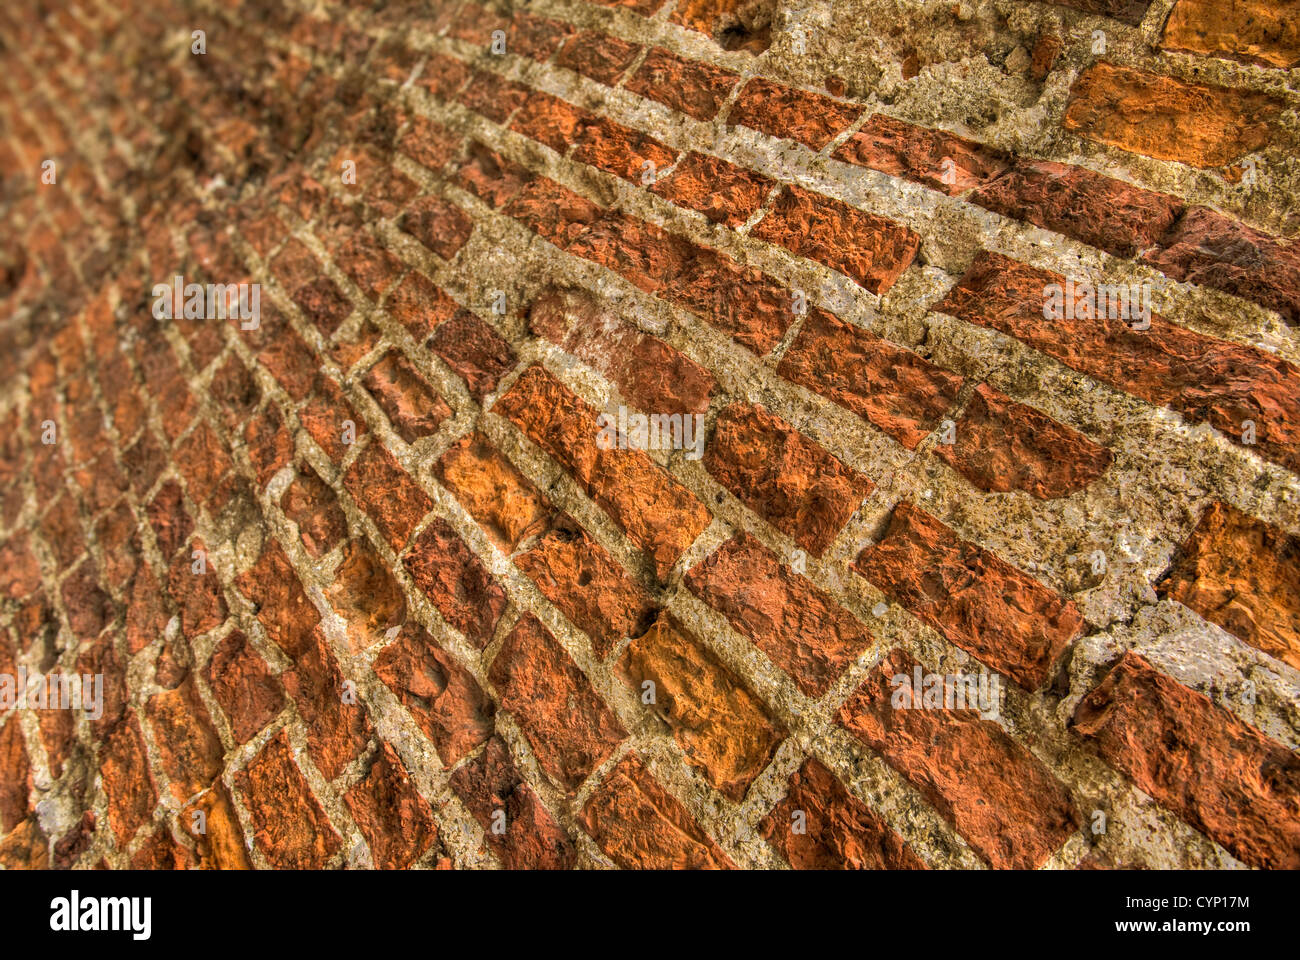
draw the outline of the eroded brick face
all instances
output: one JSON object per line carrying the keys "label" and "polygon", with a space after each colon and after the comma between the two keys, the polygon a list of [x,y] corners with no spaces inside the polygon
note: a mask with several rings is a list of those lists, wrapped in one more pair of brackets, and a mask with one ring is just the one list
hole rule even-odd
{"label": "eroded brick face", "polygon": [[[0,13],[0,866],[63,869],[880,869],[1300,866],[1300,727],[1294,702],[1300,658],[1300,270],[1294,68],[1300,61],[1298,2],[830,0],[817,34],[785,0],[648,0],[227,4],[198,0],[10,0]],[[9,694],[18,674],[98,680],[94,709]],[[194,24],[206,24],[206,52],[187,46]]]}

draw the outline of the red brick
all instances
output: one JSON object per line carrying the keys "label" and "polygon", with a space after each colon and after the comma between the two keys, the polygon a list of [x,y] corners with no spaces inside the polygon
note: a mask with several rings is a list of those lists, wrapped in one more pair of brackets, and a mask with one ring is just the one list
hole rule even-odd
{"label": "red brick", "polygon": [[410,712],[417,725],[434,745],[443,764],[449,768],[478,748],[493,733],[495,708],[469,672],[438,646],[424,629],[414,622],[408,622],[392,643],[380,652],[373,665],[376,674]]}
{"label": "red brick", "polygon": [[[190,543],[191,550],[178,552],[173,558],[168,575],[168,591],[179,610],[182,633],[188,640],[215,628],[225,619],[227,611],[221,585],[211,561],[206,558],[206,545],[196,538]],[[192,555],[197,551],[204,551],[203,573],[195,573],[195,565],[199,560]]]}
{"label": "red brick", "polygon": [[298,288],[292,293],[292,298],[302,311],[305,317],[310,321],[327,337],[332,336],[352,312],[352,303],[329,277],[322,275],[313,281]]}
{"label": "red brick", "polygon": [[566,249],[586,228],[604,215],[599,207],[578,194],[547,178],[538,178],[528,183],[501,211],[521,223],[554,245]]}
{"label": "red brick", "polygon": [[979,384],[957,424],[954,444],[936,444],[936,453],[981,490],[996,492],[1024,491],[1039,499],[1062,498],[1085,488],[1105,473],[1113,459],[1109,450],[1033,408],[1015,402],[986,384]]}
{"label": "red brick", "polygon": [[470,311],[461,309],[435,329],[428,347],[443,360],[451,370],[463,379],[470,394],[478,403],[495,390],[502,377],[516,366],[517,359],[509,344],[490,326]]}
{"label": "red brick", "polygon": [[284,703],[281,686],[266,663],[241,632],[234,631],[217,645],[204,671],[204,675],[214,698],[226,714],[232,734],[238,744],[246,743],[280,713]]}
{"label": "red brick", "polygon": [[658,181],[651,189],[671,202],[703,213],[712,221],[736,228],[747,221],[759,208],[774,185],[773,181],[716,157],[691,151],[668,176]]}
{"label": "red brick", "polygon": [[549,521],[551,511],[550,504],[482,434],[475,431],[451,446],[435,466],[436,475],[499,548],[507,554],[513,553],[523,541],[541,532]]}
{"label": "red brick", "polygon": [[[794,869],[812,870],[847,869],[924,869],[925,865],[887,823],[848,791],[833,774],[815,759],[809,758],[790,779],[786,796],[759,825],[760,834],[781,853]],[[795,814],[802,814],[797,824]]]}
{"label": "red brick", "polygon": [[1007,164],[999,151],[944,131],[919,127],[882,114],[875,114],[833,153],[835,159],[906,179],[953,196],[959,195],[974,187],[983,187],[1005,170]]}
{"label": "red brick", "polygon": [[563,515],[530,550],[514,558],[514,562],[538,587],[539,591],[590,637],[593,651],[599,659],[606,659],[622,637],[639,635],[648,626],[655,607],[653,599],[628,576],[608,552],[589,536],[573,519]]}
{"label": "red brick", "polygon": [[223,749],[191,679],[175,689],[156,693],[145,701],[145,708],[162,770],[170,781],[171,793],[176,800],[183,801],[211,784],[223,769]]}
{"label": "red brick", "polygon": [[1120,257],[1130,257],[1158,243],[1182,212],[1182,202],[1169,195],[1144,190],[1083,168],[1058,163],[1018,161],[1007,173],[981,186],[969,200],[1003,215],[1019,219],[1066,235]]}
{"label": "red brick", "polygon": [[839,101],[813,92],[785,86],[757,77],[746,82],[728,115],[727,122],[746,126],[773,137],[793,139],[819,152],[839,133],[850,126],[863,112],[863,107]]}
{"label": "red brick", "polygon": [[362,702],[354,695],[351,702],[345,702],[345,679],[322,633],[315,629],[301,653],[296,656],[294,666],[280,675],[284,690],[294,702],[306,728],[306,742],[313,762],[328,781],[341,775],[352,761],[364,752],[373,732]]}
{"label": "red brick", "polygon": [[1146,253],[1143,259],[1173,279],[1213,287],[1277,311],[1287,323],[1293,326],[1300,324],[1300,253],[1290,241],[1267,235],[1206,207],[1192,207],[1161,240],[1159,247]]}
{"label": "red brick", "polygon": [[613,86],[617,80],[633,64],[642,47],[618,38],[584,30],[569,38],[554,60],[555,64],[583,74],[607,86]]}
{"label": "red brick", "polygon": [[628,753],[608,774],[597,791],[593,792],[581,811],[580,820],[584,828],[618,865],[626,869],[731,869],[735,865],[699,826],[679,801],[660,786],[635,753]]}
{"label": "red brick", "polygon": [[164,594],[148,564],[140,564],[133,580],[125,617],[125,627],[128,651],[133,654],[145,648],[164,632],[169,616],[164,605]]}
{"label": "red brick", "polygon": [[346,544],[332,584],[324,589],[325,595],[337,613],[347,624],[348,640],[353,651],[360,651],[378,643],[390,629],[403,623],[406,616],[406,602],[401,587],[389,572],[383,560],[364,539],[353,539]]}
{"label": "red brick", "polygon": [[439,832],[430,805],[419,793],[397,754],[387,743],[381,742],[379,750],[366,775],[348,790],[343,797],[353,818],[369,845],[375,866],[381,869],[405,869],[436,841]]}
{"label": "red brick", "polygon": [[244,440],[250,463],[254,469],[256,482],[259,487],[268,483],[275,473],[290,462],[293,452],[293,441],[279,407],[270,402],[261,415],[250,420],[244,432]]}
{"label": "red brick", "polygon": [[654,47],[648,53],[644,61],[624,84],[625,88],[644,97],[655,100],[698,120],[707,122],[715,117],[739,79],[739,74],[705,63],[685,60],[660,47]]}
{"label": "red brick", "polygon": [[201,505],[207,505],[217,491],[220,479],[232,468],[233,464],[222,441],[205,421],[200,421],[195,427],[175,448],[174,459],[177,468],[186,482],[186,490],[194,502]]}
{"label": "red brick", "polygon": [[938,367],[914,353],[818,309],[810,308],[804,325],[777,367],[780,375],[842,405],[896,439],[908,449],[915,449],[954,404],[963,378]]}
{"label": "red brick", "polygon": [[[124,846],[149,819],[158,798],[139,725],[134,712],[129,712],[124,721],[109,734],[101,750],[100,771],[107,804],[108,821],[119,843]],[[7,775],[2,782],[9,783],[14,782]]]}
{"label": "red brick", "polygon": [[574,29],[569,24],[533,15],[523,11],[514,11],[511,18],[506,50],[540,62],[546,62],[565,39],[573,35]]}
{"label": "red brick", "polygon": [[0,546],[0,592],[11,599],[20,599],[38,590],[41,585],[40,569],[35,556],[30,549],[27,535],[21,532]]}
{"label": "red brick", "polygon": [[[576,858],[572,843],[519,773],[503,741],[494,735],[480,756],[456,769],[450,777],[451,786],[484,830],[485,838],[506,869],[567,869],[572,867]],[[496,833],[493,826],[500,821],[498,811],[504,814],[504,833]]]}
{"label": "red brick", "polygon": [[444,260],[451,260],[468,239],[473,229],[473,223],[465,212],[451,202],[435,196],[425,196],[414,201],[406,210],[399,222],[400,228],[417,239]]}
{"label": "red brick", "polygon": [[1293,752],[1270,740],[1204,696],[1155,671],[1142,657],[1130,651],[1120,658],[1101,683],[1079,702],[1069,729],[1094,745],[1104,758],[1145,793],[1252,866],[1276,869],[1300,868],[1300,822],[1294,814],[1300,801],[1300,764]]}
{"label": "red brick", "polygon": [[61,592],[71,629],[77,638],[82,641],[93,640],[116,618],[116,611],[112,599],[102,588],[99,581],[99,572],[94,561],[88,557],[63,580]]}
{"label": "red brick", "polygon": [[438,53],[430,53],[415,83],[439,99],[448,100],[463,86],[470,76],[471,69],[460,60]]}
{"label": "red brick", "polygon": [[389,287],[402,275],[406,265],[365,234],[352,235],[333,251],[333,261],[357,286],[370,300],[378,300]]}
{"label": "red brick", "polygon": [[[918,662],[897,648],[884,659],[837,713],[837,720],[911,782],[993,868],[1037,869],[1076,831],[1080,818],[1067,789],[1036,756],[1011,739],[995,722],[982,719],[975,710],[923,706],[921,693],[910,686]],[[902,687],[890,682],[900,675],[908,679]]]}
{"label": "red brick", "polygon": [[578,138],[578,134],[583,125],[596,119],[589,113],[580,109],[560,98],[541,91],[532,91],[510,123],[510,129],[546,145],[560,153],[564,153]]}
{"label": "red brick", "polygon": [[740,803],[752,782],[767,766],[784,736],[782,728],[770,718],[763,704],[705,647],[665,613],[643,636],[633,639],[620,663],[620,671],[634,691],[643,697],[647,682],[653,683],[654,701],[650,709],[668,726],[690,765],[699,768],[708,781],[729,800]]}
{"label": "red brick", "polygon": [[759,405],[736,403],[720,412],[703,464],[716,479],[746,505],[816,555],[821,556],[874,486],[869,479],[849,468],[823,448]]}
{"label": "red brick", "polygon": [[1135,331],[1124,319],[1087,318],[1043,320],[1046,287],[1065,283],[1065,278],[1020,264],[997,254],[982,252],[946,298],[932,309],[1014,336],[1068,366],[1146,401],[1171,407],[1193,422],[1207,422],[1240,443],[1244,421],[1253,420],[1258,426],[1257,452],[1293,470],[1300,469],[1300,369],[1263,350],[1199,334],[1152,315],[1149,329]]}
{"label": "red brick", "polygon": [[509,418],[544,450],[566,467],[595,502],[606,510],[628,537],[653,560],[658,577],[663,579],[681,554],[709,523],[709,514],[699,501],[640,450],[600,449],[596,442],[598,413],[540,366],[530,367],[492,409],[499,415]]}
{"label": "red brick", "polygon": [[313,557],[319,558],[329,551],[347,532],[347,522],[334,493],[309,464],[303,462],[291,483],[281,496],[280,505],[289,520],[297,525],[302,544]]}
{"label": "red brick", "polygon": [[288,557],[278,543],[273,540],[268,543],[256,564],[248,571],[237,578],[236,586],[252,602],[254,610],[268,637],[295,660],[307,650],[311,633],[320,620],[320,614],[307,597]]}
{"label": "red brick", "polygon": [[820,699],[849,665],[871,645],[872,637],[861,623],[810,582],[782,565],[779,558],[748,534],[739,533],[690,571],[685,581],[688,588],[724,615],[736,630],[748,638],[798,685],[807,696]]}
{"label": "red brick", "polygon": [[1228,505],[1215,502],[1206,509],[1191,536],[1183,543],[1159,586],[1160,596],[1179,601],[1257,649],[1300,669],[1300,591],[1295,590],[1300,571],[1300,538],[1260,521]]}
{"label": "red brick", "polygon": [[362,382],[382,409],[396,431],[408,444],[436,432],[443,421],[452,416],[452,410],[419,373],[411,362],[400,351],[389,351],[367,372]]}
{"label": "red brick", "polygon": [[443,171],[459,153],[464,139],[423,115],[413,115],[410,119],[410,125],[400,140],[398,146],[406,154],[417,162],[434,171]]}
{"label": "red brick", "polygon": [[1062,122],[1064,128],[1099,143],[1162,160],[1178,162],[1201,168],[1221,167],[1272,143],[1276,132],[1275,123],[1284,106],[1282,101],[1266,93],[1183,82],[1174,78],[1099,62],[1082,72],[1074,82]]}
{"label": "red brick", "polygon": [[506,595],[479,560],[445,521],[436,517],[417,538],[403,562],[414,581],[451,625],[465,635],[468,641],[480,649],[488,643],[507,602]]}
{"label": "red brick", "polygon": [[253,374],[237,355],[231,355],[227,362],[213,375],[209,390],[222,422],[228,431],[234,431],[254,415],[262,396],[261,390]]}
{"label": "red brick", "polygon": [[279,869],[322,869],[342,846],[341,839],[330,823],[297,766],[286,733],[282,731],[241,771],[235,774],[235,781],[248,809],[257,844],[273,867]]}
{"label": "red brick", "polygon": [[[268,328],[265,345],[258,351],[258,358],[293,399],[300,401],[307,396],[316,377],[319,366],[319,360],[311,349],[286,322],[282,321],[274,325],[274,336]],[[263,327],[269,327],[264,316]]]}
{"label": "red brick", "polygon": [[499,155],[478,141],[471,141],[466,159],[459,168],[455,183],[493,207],[501,207],[505,202],[514,197],[525,184],[533,179],[533,175],[525,168]]}
{"label": "red brick", "polygon": [[458,304],[437,287],[422,274],[410,270],[389,296],[385,304],[385,310],[405,327],[417,343],[423,343],[438,325],[452,316],[459,308]]}
{"label": "red brick", "polygon": [[370,443],[356,458],[343,476],[343,484],[357,505],[369,515],[384,538],[395,551],[400,551],[417,525],[433,508],[432,500],[385,449],[376,443]]}
{"label": "red brick", "polygon": [[612,753],[628,734],[568,655],[535,617],[527,614],[506,637],[489,670],[489,679],[499,694],[501,709],[512,714],[523,730],[544,773],[572,794]]}
{"label": "red brick", "polygon": [[651,172],[670,167],[676,159],[677,152],[645,134],[600,116],[582,126],[571,160],[588,164],[637,184],[643,183],[647,170],[644,164],[651,163]]}
{"label": "red brick", "polygon": [[658,413],[704,413],[717,383],[710,372],[667,343],[645,333],[624,318],[615,305],[582,290],[549,287],[528,307],[529,328],[599,371],[619,389],[620,394],[640,410]]}
{"label": "red brick", "polygon": [[32,809],[29,797],[33,784],[31,769],[18,715],[14,713],[0,729],[0,786],[0,828],[6,833],[13,829],[28,816]]}
{"label": "red brick", "polygon": [[847,275],[874,294],[884,294],[912,262],[920,246],[920,237],[908,228],[879,216],[861,211],[841,202],[792,186],[785,188],[767,215],[755,226],[750,235],[785,247],[800,256],[815,260]]}
{"label": "red brick", "polygon": [[951,641],[1024,687],[1034,691],[1051,679],[1053,667],[1071,641],[1084,630],[1084,618],[1076,605],[978,545],[962,538],[935,518],[905,501],[896,507],[883,540],[863,550],[853,568]]}
{"label": "red brick", "polygon": [[456,100],[473,112],[478,113],[497,123],[505,123],[511,114],[522,105],[530,92],[528,88],[487,71],[475,70],[469,83],[456,96]]}

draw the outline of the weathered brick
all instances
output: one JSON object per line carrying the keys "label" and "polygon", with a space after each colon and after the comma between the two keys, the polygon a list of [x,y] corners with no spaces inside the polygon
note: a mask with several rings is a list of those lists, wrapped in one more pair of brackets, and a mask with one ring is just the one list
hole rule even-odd
{"label": "weathered brick", "polygon": [[1145,659],[1130,651],[1120,658],[1101,683],[1079,702],[1070,726],[1072,732],[1095,745],[1102,756],[1144,792],[1251,865],[1277,869],[1296,869],[1300,864],[1300,764],[1293,752],[1270,740],[1204,696],[1155,671]]}
{"label": "weathered brick", "polygon": [[[227,609],[220,582],[215,568],[207,558],[207,549],[204,543],[196,538],[190,542],[190,550],[178,552],[173,558],[168,574],[168,591],[179,611],[182,633],[187,639],[196,637],[219,626],[226,617]],[[194,556],[202,550],[202,557]]]}
{"label": "weathered brick", "polygon": [[1244,641],[1300,670],[1300,590],[1300,539],[1221,502],[1209,505],[1158,586],[1160,595],[1182,603]]}
{"label": "weathered brick", "polygon": [[1017,338],[1070,367],[1146,401],[1171,407],[1193,422],[1207,422],[1238,443],[1247,419],[1258,425],[1256,452],[1293,470],[1300,469],[1300,369],[1261,349],[1205,336],[1152,315],[1149,329],[1137,330],[1121,318],[1058,317],[1044,323],[1045,296],[1048,286],[1065,283],[1065,278],[1024,265],[997,254],[982,251],[959,282],[934,309]]}
{"label": "weathered brick", "polygon": [[705,561],[692,568],[685,580],[687,587],[724,615],[735,629],[753,642],[810,697],[821,698],[833,682],[873,642],[869,632],[861,623],[810,582],[782,565],[779,558],[748,534],[740,533],[713,552]]}
{"label": "weathered brick", "polygon": [[860,116],[863,108],[809,91],[781,85],[756,76],[745,84],[727,116],[728,123],[744,125],[773,137],[794,139],[818,152]]}
{"label": "weathered brick", "polygon": [[735,403],[720,412],[703,462],[708,471],[743,503],[818,557],[825,551],[874,486],[868,478],[847,467],[833,455],[758,404]]}
{"label": "weathered brick", "polygon": [[506,595],[477,557],[444,520],[436,517],[417,538],[403,562],[415,583],[429,598],[447,621],[480,649],[487,644],[507,603]]}
{"label": "weathered brick", "polygon": [[651,189],[671,202],[703,213],[712,221],[736,228],[747,221],[759,208],[775,184],[767,178],[739,167],[720,158],[692,151],[674,168],[669,176],[659,179]]}
{"label": "weathered brick", "polygon": [[534,616],[523,617],[505,639],[487,674],[499,694],[501,709],[514,715],[528,740],[539,765],[546,775],[572,794],[627,736],[625,730],[566,652]]}
{"label": "weathered brick", "polygon": [[347,521],[338,504],[336,495],[308,463],[302,463],[292,482],[281,495],[280,506],[287,518],[297,525],[302,544],[313,557],[318,558],[328,552],[347,532]]}
{"label": "weathered brick", "polygon": [[271,865],[279,869],[322,869],[340,848],[342,840],[332,826],[296,764],[286,733],[282,731],[241,771],[235,774],[235,781],[247,807],[257,844]]}
{"label": "weathered brick", "polygon": [[285,701],[280,685],[268,666],[242,633],[234,631],[218,644],[203,673],[213,696],[227,716],[231,732],[238,744],[246,743],[278,715]]}
{"label": "weathered brick", "polygon": [[1057,5],[1070,7],[1087,13],[1110,17],[1134,26],[1140,23],[1152,1],[1150,0],[1049,0]]}
{"label": "weathered brick", "polygon": [[679,801],[660,786],[635,753],[628,753],[608,774],[597,791],[593,792],[581,811],[580,820],[584,828],[618,865],[626,869],[731,869],[735,865],[699,826]]}
{"label": "weathered brick", "polygon": [[733,673],[666,613],[643,635],[632,641],[619,667],[630,686],[644,697],[645,683],[653,684],[652,710],[667,724],[690,764],[700,769],[711,784],[734,803],[742,800],[751,783],[768,764],[785,733],[770,717],[762,704]]}
{"label": "weathered brick", "polygon": [[912,450],[938,425],[940,418],[954,403],[963,378],[937,367],[916,354],[814,307],[809,309],[806,321],[777,368],[780,375],[843,405]]}
{"label": "weathered brick", "polygon": [[433,508],[432,500],[401,467],[388,451],[376,443],[370,443],[356,458],[343,476],[343,484],[357,505],[369,515],[384,538],[395,551],[400,551],[417,525]]}
{"label": "weathered brick", "polygon": [[1145,190],[1081,167],[1049,162],[1020,161],[1004,174],[984,184],[970,196],[971,201],[998,213],[1064,234],[1120,257],[1130,257],[1153,246],[1164,236],[1184,209],[1181,201],[1169,195]]}
{"label": "weathered brick", "polygon": [[[506,869],[569,869],[576,859],[573,845],[520,774],[502,740],[494,735],[489,741],[480,756],[456,769],[450,777],[451,786],[485,831],[485,838]],[[500,821],[500,814],[504,814],[504,833],[497,833],[494,828]]]}
{"label": "weathered brick", "polygon": [[425,196],[414,201],[406,210],[398,223],[402,230],[414,237],[444,260],[451,260],[470,237],[474,224],[462,209],[449,201],[437,196]]}
{"label": "weathered brick", "polygon": [[997,177],[1007,166],[1000,151],[944,131],[919,127],[882,114],[875,114],[832,154],[835,159],[907,179],[953,196],[959,195],[974,187],[982,187]]}
{"label": "weathered brick", "polygon": [[1223,166],[1271,143],[1275,135],[1275,123],[1284,105],[1270,94],[1186,82],[1100,61],[1080,74],[1071,89],[1071,97],[1061,121],[1063,126],[1089,139],[1127,151],[1202,168]]}
{"label": "weathered brick", "polygon": [[625,83],[625,88],[644,97],[655,100],[701,121],[710,121],[715,117],[739,79],[739,75],[711,64],[683,59],[661,47],[652,47],[643,62]]}
{"label": "weathered brick", "polygon": [[468,434],[447,450],[435,467],[437,477],[484,529],[489,538],[505,553],[512,554],[523,541],[543,530],[551,515],[550,503],[481,433]]}
{"label": "weathered brick", "polygon": [[344,801],[368,844],[376,867],[383,869],[406,869],[437,839],[438,832],[430,804],[420,795],[400,759],[389,744],[381,742],[380,748],[364,778],[352,786],[344,796]]}
{"label": "weathered brick", "polygon": [[13,829],[28,816],[32,809],[30,794],[33,784],[30,764],[18,716],[13,713],[0,729],[0,784],[0,828],[7,832]]}
{"label": "weathered brick", "polygon": [[269,638],[295,659],[306,650],[312,630],[320,621],[320,614],[308,598],[288,557],[277,542],[271,540],[253,567],[236,579],[236,586],[251,602],[258,619]]}
{"label": "weathered brick", "polygon": [[192,680],[188,680],[175,689],[156,693],[145,701],[145,710],[159,757],[161,769],[169,779],[171,792],[176,800],[183,801],[211,784],[223,769],[223,749]]}
{"label": "weathered brick", "polygon": [[334,582],[324,590],[325,595],[335,610],[347,623],[348,640],[353,651],[361,651],[378,642],[387,631],[405,621],[406,605],[404,594],[382,560],[363,538],[348,541],[336,572]]}
{"label": "weathered brick", "polygon": [[460,307],[422,274],[413,270],[408,272],[388,297],[385,306],[386,311],[401,323],[418,343],[423,343],[439,324],[452,317]]}
{"label": "weathered brick", "polygon": [[513,562],[537,585],[539,591],[590,637],[594,654],[603,661],[610,654],[620,639],[642,633],[648,625],[655,606],[653,599],[629,577],[608,552],[589,536],[572,518],[562,515],[531,549],[515,557]]}
{"label": "weathered brick", "polygon": [[447,167],[460,151],[463,139],[440,124],[422,115],[410,116],[410,126],[397,144],[402,152],[429,169],[439,171]]}
{"label": "weathered brick", "polygon": [[1109,450],[1033,408],[1014,401],[985,384],[979,384],[957,424],[954,444],[937,443],[935,452],[981,490],[1003,493],[1020,489],[1039,499],[1055,499],[1082,490],[1106,472],[1113,458]]}
{"label": "weathered brick", "polygon": [[1165,48],[1224,57],[1286,69],[1300,65],[1300,10],[1294,0],[1242,0],[1226,4],[1203,0],[1178,0],[1166,22],[1161,43]]}
{"label": "weathered brick", "polygon": [[517,359],[513,350],[500,334],[476,315],[462,308],[436,328],[428,347],[441,358],[453,372],[463,379],[470,394],[479,402],[495,390],[502,377],[516,366]]}
{"label": "weathered brick", "polygon": [[400,351],[389,351],[367,371],[362,382],[382,409],[396,432],[409,444],[436,432],[443,421],[452,416],[452,410]]}
{"label": "weathered brick", "polygon": [[815,759],[809,758],[790,779],[786,796],[759,825],[760,834],[781,853],[794,869],[816,870],[839,869],[924,869],[925,865],[889,825],[847,790],[834,775]]}
{"label": "weathered brick", "polygon": [[912,262],[920,246],[920,237],[908,228],[877,215],[858,210],[842,202],[792,186],[786,186],[772,208],[751,232],[751,236],[786,247],[796,254],[822,263],[847,275],[872,293],[884,294]]}
{"label": "weathered brick", "polygon": [[[129,711],[124,721],[109,734],[101,750],[100,771],[107,802],[107,810],[109,823],[120,844],[125,845],[148,820],[158,798],[142,735],[134,711]],[[4,783],[21,783],[6,776]]]}
{"label": "weathered brick", "polygon": [[1214,287],[1277,311],[1291,326],[1300,325],[1300,252],[1293,243],[1258,231],[1206,207],[1192,207],[1160,241],[1160,245],[1145,254],[1144,260],[1174,279]]}
{"label": "weathered brick", "polygon": [[555,64],[579,72],[608,86],[613,86],[617,80],[632,64],[641,50],[641,46],[610,36],[583,30],[569,38],[554,60]]}
{"label": "weathered brick", "polygon": [[662,340],[646,334],[624,318],[614,304],[602,300],[585,291],[552,287],[543,292],[528,308],[529,328],[603,373],[637,409],[655,413],[704,413],[717,384],[710,372]]}
{"label": "weathered brick", "polygon": [[853,568],[951,641],[1027,689],[1038,689],[1050,679],[1052,668],[1070,642],[1083,631],[1084,619],[1076,605],[975,543],[964,540],[937,519],[905,501],[897,505],[882,541],[863,550]]}
{"label": "weathered brick", "polygon": [[709,522],[707,509],[641,451],[600,448],[597,443],[597,412],[540,366],[530,366],[493,408],[494,412],[511,420],[535,442],[567,468],[598,505],[605,509],[631,540],[651,558],[661,579]]}
{"label": "weathered brick", "polygon": [[374,671],[411,713],[417,725],[434,744],[444,765],[451,766],[475,750],[493,733],[494,706],[469,672],[435,644],[427,632],[411,621],[404,626],[393,643],[383,649],[374,662]]}
{"label": "weathered brick", "polygon": [[[982,719],[976,711],[923,705],[921,692],[910,685],[918,662],[898,648],[885,658],[837,713],[837,720],[907,778],[993,868],[1036,869],[1064,843],[1081,822],[1068,790],[1039,759],[1008,736],[995,722]],[[907,683],[892,682],[901,675]]]}
{"label": "weathered brick", "polygon": [[[244,833],[229,793],[222,782],[218,781],[213,787],[192,799],[175,818],[178,827],[190,835],[194,842],[194,853],[200,869],[245,870],[251,868]],[[196,819],[194,814],[201,811],[204,831],[195,831]]]}

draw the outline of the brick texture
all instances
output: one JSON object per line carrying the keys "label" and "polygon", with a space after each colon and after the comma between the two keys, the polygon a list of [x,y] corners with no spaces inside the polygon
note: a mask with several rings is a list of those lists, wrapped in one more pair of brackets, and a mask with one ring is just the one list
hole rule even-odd
{"label": "brick texture", "polygon": [[[815,30],[787,2],[664,0],[215,3],[211,0],[12,0],[0,6],[0,825],[3,869],[883,869],[1300,866],[1300,725],[1293,703],[1300,648],[1300,261],[1293,68],[1300,64],[1297,0],[1001,0],[996,4],[831,0]],[[91,710],[49,696],[75,673],[92,678]],[[1120,289],[1153,312],[1116,310]]]}

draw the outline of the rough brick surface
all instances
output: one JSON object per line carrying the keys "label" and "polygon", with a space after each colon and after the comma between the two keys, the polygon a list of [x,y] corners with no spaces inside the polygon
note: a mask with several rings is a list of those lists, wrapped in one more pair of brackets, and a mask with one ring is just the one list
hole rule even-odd
{"label": "rough brick surface", "polygon": [[[990,4],[907,0],[661,0],[216,3],[212,0],[12,0],[0,6],[0,819],[0,867],[71,869],[481,869],[1297,867],[1296,692],[1300,659],[1300,204],[1297,0],[1001,0]],[[102,684],[89,711],[50,698],[75,672]]]}

